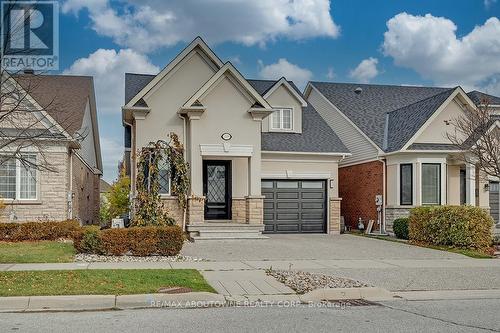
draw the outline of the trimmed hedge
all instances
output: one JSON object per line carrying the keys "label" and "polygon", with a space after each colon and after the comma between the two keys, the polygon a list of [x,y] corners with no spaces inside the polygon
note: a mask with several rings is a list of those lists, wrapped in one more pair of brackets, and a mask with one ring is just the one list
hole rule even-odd
{"label": "trimmed hedge", "polygon": [[409,219],[407,218],[398,218],[393,221],[393,231],[397,238],[407,240],[409,239],[409,228],[408,230]]}
{"label": "trimmed hedge", "polygon": [[56,240],[61,239],[71,239],[74,232],[76,232],[81,227],[77,221],[69,220],[68,221],[56,222],[38,222],[16,223],[0,223],[0,241],[18,242],[25,241]]}
{"label": "trimmed hedge", "polygon": [[92,227],[84,227],[74,235],[74,246],[77,252],[82,253],[112,255],[118,256],[128,254],[138,256],[161,255],[170,256],[177,255],[182,248],[184,240],[182,229],[177,226],[167,226],[163,227],[139,227],[99,230]]}
{"label": "trimmed hedge", "polygon": [[431,245],[440,245],[458,248],[474,250],[485,253],[489,253],[491,249],[493,239],[492,234],[493,218],[483,209],[478,207],[468,206],[437,206],[433,207],[418,207],[411,210],[409,221],[409,237],[410,241],[418,244]]}

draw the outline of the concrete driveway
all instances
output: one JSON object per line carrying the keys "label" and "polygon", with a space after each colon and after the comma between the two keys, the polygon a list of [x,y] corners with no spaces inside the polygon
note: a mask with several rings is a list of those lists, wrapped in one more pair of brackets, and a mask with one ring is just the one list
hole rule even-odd
{"label": "concrete driveway", "polygon": [[326,235],[316,234],[288,235],[282,234],[280,235],[270,235],[269,239],[261,240],[200,241],[185,244],[181,254],[190,256],[220,261],[265,260],[317,260],[340,259],[450,259],[466,258],[463,255],[429,249],[393,242],[372,239],[365,237],[344,234],[340,235]]}

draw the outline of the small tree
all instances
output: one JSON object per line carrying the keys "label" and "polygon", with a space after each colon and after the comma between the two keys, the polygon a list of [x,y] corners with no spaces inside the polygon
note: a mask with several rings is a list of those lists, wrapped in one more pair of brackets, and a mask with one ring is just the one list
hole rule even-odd
{"label": "small tree", "polygon": [[118,178],[111,186],[108,192],[104,196],[104,200],[101,200],[101,207],[100,212],[101,222],[106,222],[104,223],[109,224],[112,218],[118,217],[128,213],[130,204],[129,198],[130,190],[130,178],[125,175],[125,170],[121,168]]}
{"label": "small tree", "polygon": [[161,161],[165,160],[168,167],[168,172],[171,182],[171,190],[172,194],[177,196],[178,203],[185,213],[187,204],[187,197],[189,189],[188,166],[184,159],[183,151],[183,147],[175,133],[171,133],[169,143],[159,139],[157,142],[152,142],[147,146],[142,148],[138,154],[137,194],[135,204],[135,214],[132,224],[136,226],[163,225],[171,225],[175,224],[175,220],[169,216],[169,212],[162,201],[159,192],[160,187],[159,180],[159,165]]}
{"label": "small tree", "polygon": [[500,129],[496,126],[499,119],[494,116],[488,99],[483,98],[480,103],[476,108],[466,107],[463,114],[459,117],[450,121],[455,129],[452,133],[447,134],[448,139],[460,149],[459,159],[465,162],[477,165],[480,171],[486,175],[496,177],[500,177]]}

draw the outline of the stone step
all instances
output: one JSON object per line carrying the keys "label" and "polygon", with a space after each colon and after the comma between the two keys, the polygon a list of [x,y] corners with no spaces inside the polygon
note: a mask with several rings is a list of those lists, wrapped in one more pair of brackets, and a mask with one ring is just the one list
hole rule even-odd
{"label": "stone step", "polygon": [[189,233],[191,239],[195,240],[240,239],[265,239],[269,237],[262,236],[262,232],[265,226],[261,225],[256,225],[225,222],[207,222],[203,223],[191,224],[187,226],[187,230]]}

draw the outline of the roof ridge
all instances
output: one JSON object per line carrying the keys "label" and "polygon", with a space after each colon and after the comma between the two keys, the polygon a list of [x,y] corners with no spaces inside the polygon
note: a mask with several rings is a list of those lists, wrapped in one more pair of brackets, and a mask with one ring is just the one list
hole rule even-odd
{"label": "roof ridge", "polygon": [[368,86],[383,87],[391,87],[410,88],[414,88],[437,89],[441,89],[446,90],[453,89],[449,87],[424,86],[420,86],[391,84],[374,84],[368,83],[346,82],[341,82],[319,81],[308,81],[313,84],[317,83],[322,84],[329,84],[350,85]]}
{"label": "roof ridge", "polygon": [[387,111],[386,114],[390,114],[391,113],[408,107],[422,102],[435,97],[442,94],[446,93],[450,91],[454,91],[457,87],[453,87],[455,88],[450,88],[441,92],[438,93],[425,98],[414,102],[401,107],[390,111]]}

